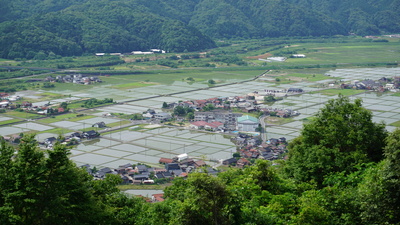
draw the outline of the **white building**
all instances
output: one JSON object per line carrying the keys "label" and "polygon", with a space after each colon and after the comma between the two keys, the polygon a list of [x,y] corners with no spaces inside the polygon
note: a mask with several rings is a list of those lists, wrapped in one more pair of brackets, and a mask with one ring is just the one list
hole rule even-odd
{"label": "white building", "polygon": [[303,54],[293,54],[292,57],[295,58],[304,58],[307,56]]}
{"label": "white building", "polygon": [[258,127],[259,123],[258,119],[247,115],[245,116],[239,117],[237,120],[237,130],[240,131],[244,131],[255,132]]}

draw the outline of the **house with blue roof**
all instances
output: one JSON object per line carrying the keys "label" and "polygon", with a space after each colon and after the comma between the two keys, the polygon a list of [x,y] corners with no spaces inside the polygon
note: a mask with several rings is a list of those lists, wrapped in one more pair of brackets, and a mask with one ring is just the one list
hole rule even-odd
{"label": "house with blue roof", "polygon": [[251,116],[245,115],[246,116],[238,117],[237,120],[237,129],[238,131],[242,131],[255,132],[257,127],[258,127],[259,123],[258,119]]}

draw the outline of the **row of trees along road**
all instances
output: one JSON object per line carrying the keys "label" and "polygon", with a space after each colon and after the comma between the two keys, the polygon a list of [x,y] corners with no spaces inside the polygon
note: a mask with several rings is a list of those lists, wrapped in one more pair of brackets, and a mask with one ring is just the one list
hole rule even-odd
{"label": "row of trees along road", "polygon": [[241,170],[232,168],[215,176],[202,172],[188,174],[188,179],[176,178],[173,185],[165,189],[165,202],[150,204],[139,198],[126,196],[120,193],[116,187],[120,180],[118,176],[109,175],[104,181],[93,180],[84,170],[79,169],[68,158],[69,150],[57,143],[53,150],[40,151],[32,136],[26,135],[17,150],[2,141],[0,145],[0,224],[175,224],[349,224],[399,224],[400,217],[400,130],[389,133],[384,129],[384,125],[373,123],[371,112],[362,107],[361,100],[350,101],[347,97],[340,96],[335,100],[330,100],[311,122],[305,125],[300,136],[292,141],[289,146],[289,159],[285,161],[275,161],[274,165],[267,160],[258,160],[254,165]]}

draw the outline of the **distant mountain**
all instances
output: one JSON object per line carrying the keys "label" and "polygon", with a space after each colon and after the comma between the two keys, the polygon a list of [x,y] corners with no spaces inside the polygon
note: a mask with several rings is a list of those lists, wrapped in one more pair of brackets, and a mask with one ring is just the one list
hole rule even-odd
{"label": "distant mountain", "polygon": [[64,56],[98,52],[129,52],[133,50],[147,50],[151,48],[161,48],[172,52],[195,51],[216,47],[212,38],[256,38],[290,36],[317,36],[355,33],[361,35],[400,32],[400,0],[272,0],[117,0],[0,0],[0,58],[35,58],[38,53],[55,54]]}

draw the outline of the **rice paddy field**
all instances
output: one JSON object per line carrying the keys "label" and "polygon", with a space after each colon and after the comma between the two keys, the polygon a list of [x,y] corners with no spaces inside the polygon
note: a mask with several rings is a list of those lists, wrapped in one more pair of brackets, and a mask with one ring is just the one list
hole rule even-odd
{"label": "rice paddy field", "polygon": [[[274,53],[289,51],[293,52],[297,52],[297,54],[305,54],[306,58],[288,58],[284,64],[299,65],[313,65],[318,64],[322,65],[327,64],[349,64],[389,62],[393,62],[398,61],[400,49],[399,39],[394,39],[388,42],[383,42],[379,43],[375,42],[367,42],[333,43],[295,43],[284,48],[270,52],[271,56],[274,56]],[[247,59],[247,61],[257,64],[263,64],[263,62],[257,59]],[[267,65],[283,65],[279,62],[272,62]]]}
{"label": "rice paddy field", "polygon": [[[369,79],[376,80],[382,77],[390,77],[400,74],[400,68],[358,68],[331,70],[313,77],[313,70],[306,73],[296,73],[273,71],[256,80],[243,83],[237,83],[238,79],[233,79],[231,83],[221,86],[210,87],[206,84],[201,82],[189,83],[180,79],[171,83],[144,85],[139,85],[133,88],[114,88],[117,83],[92,87],[86,90],[61,90],[45,91],[68,97],[52,100],[56,102],[79,100],[83,98],[92,97],[100,99],[114,97],[120,101],[129,101],[122,104],[116,104],[102,107],[95,110],[87,110],[84,117],[78,117],[73,113],[40,120],[28,121],[24,113],[16,112],[0,115],[0,123],[4,124],[0,129],[0,135],[6,136],[22,133],[36,133],[39,142],[49,137],[67,134],[74,131],[92,129],[93,123],[102,122],[116,126],[123,124],[128,126],[128,128],[102,134],[101,138],[82,143],[71,150],[71,159],[79,165],[88,164],[98,167],[109,167],[114,168],[127,163],[144,163],[156,166],[160,157],[170,158],[183,153],[187,153],[192,157],[212,161],[229,158],[236,150],[235,145],[226,137],[222,134],[214,134],[199,132],[177,127],[153,127],[137,129],[130,129],[128,121],[117,118],[104,117],[104,113],[122,113],[126,114],[141,113],[150,108],[160,112],[163,102],[170,102],[242,95],[255,91],[261,92],[265,90],[279,90],[291,88],[301,88],[307,92],[301,95],[290,96],[265,107],[286,108],[299,111],[300,115],[293,118],[276,122],[267,121],[267,138],[274,138],[285,137],[290,140],[298,136],[305,121],[314,116],[317,111],[330,99],[334,99],[340,93],[348,96],[352,99],[359,98],[363,99],[363,106],[372,111],[374,122],[385,122],[387,130],[392,131],[400,126],[400,96],[390,92],[382,94],[357,90],[344,90],[332,88],[328,89],[323,85],[339,80],[344,80],[348,81]],[[43,96],[41,92],[20,92],[20,96]],[[284,79],[295,79],[295,83],[281,83],[274,80],[278,76]],[[137,82],[133,80],[126,80],[126,84]],[[39,99],[35,104],[45,103]],[[116,76],[115,79],[129,78]],[[144,96],[151,98],[143,100]],[[131,128],[137,128],[133,123]],[[306,79],[310,77],[319,79]]]}

